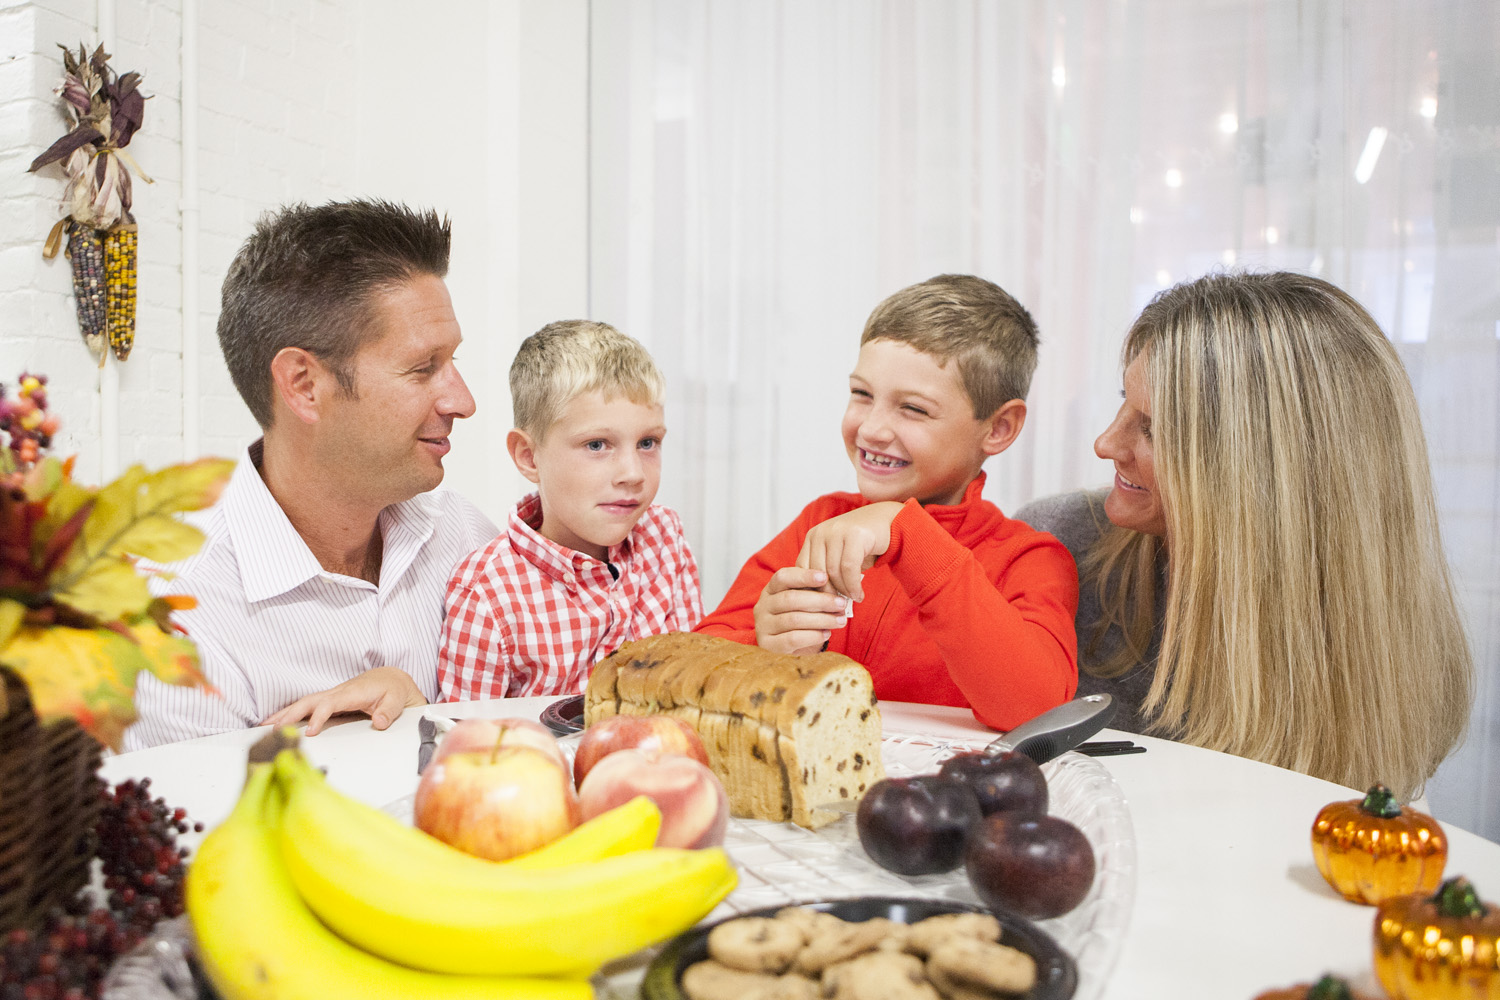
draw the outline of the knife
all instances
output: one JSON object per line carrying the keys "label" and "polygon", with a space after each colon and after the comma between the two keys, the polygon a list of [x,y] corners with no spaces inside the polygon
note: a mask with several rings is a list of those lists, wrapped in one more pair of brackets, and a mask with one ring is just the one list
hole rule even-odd
{"label": "knife", "polygon": [[[1041,765],[1078,746],[1107,725],[1116,710],[1110,694],[1096,694],[1078,698],[1048,710],[1011,730],[990,743],[983,751],[992,755],[1017,750]],[[860,799],[852,798],[820,804],[814,808],[853,813],[858,809]],[[1117,752],[1142,752],[1143,748],[1114,751]]]}
{"label": "knife", "polygon": [[1048,710],[1004,734],[986,747],[985,753],[997,754],[1009,751],[1022,752],[1040,765],[1076,747],[1107,725],[1116,710],[1110,694],[1094,694],[1075,699]]}

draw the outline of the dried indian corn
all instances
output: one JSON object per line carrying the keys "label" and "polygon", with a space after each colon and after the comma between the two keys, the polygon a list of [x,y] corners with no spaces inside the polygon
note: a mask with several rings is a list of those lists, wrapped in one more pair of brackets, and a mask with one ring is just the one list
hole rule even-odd
{"label": "dried indian corn", "polygon": [[102,363],[106,340],[105,250],[101,231],[70,220],[67,224],[68,235],[67,254],[71,262],[73,286],[78,322],[87,346],[93,356]]}
{"label": "dried indian corn", "polygon": [[104,252],[106,283],[106,318],[109,344],[118,360],[123,361],[128,357],[134,341],[137,286],[137,233],[134,226],[119,226],[107,231],[104,242]]}

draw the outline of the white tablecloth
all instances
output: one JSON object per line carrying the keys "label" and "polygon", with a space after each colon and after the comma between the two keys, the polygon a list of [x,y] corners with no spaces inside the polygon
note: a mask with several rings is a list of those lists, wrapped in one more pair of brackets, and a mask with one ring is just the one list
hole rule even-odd
{"label": "white tablecloth", "polygon": [[[1315,814],[1327,802],[1359,796],[1355,790],[1257,762],[1174,743],[1106,730],[1095,739],[1132,739],[1150,749],[1145,754],[1100,758],[1126,794],[1136,832],[1137,882],[1135,906],[1118,962],[1103,995],[1110,1000],[1140,1000],[1144,998],[1253,997],[1263,989],[1311,980],[1334,971],[1379,995],[1369,964],[1374,909],[1345,902],[1325,884],[1312,861],[1308,835]],[[259,728],[110,757],[103,765],[106,780],[151,777],[153,791],[211,827],[229,813],[243,781],[246,747],[265,732]],[[416,790],[417,709],[411,709],[383,734],[361,721],[339,725],[304,743],[307,754],[341,791],[380,807]],[[882,703],[887,731],[972,739],[990,735],[964,710],[932,706]],[[1451,842],[1447,874],[1466,874],[1489,900],[1500,901],[1500,845],[1445,824]],[[441,709],[448,716],[520,716],[536,719],[552,698],[458,703]]]}

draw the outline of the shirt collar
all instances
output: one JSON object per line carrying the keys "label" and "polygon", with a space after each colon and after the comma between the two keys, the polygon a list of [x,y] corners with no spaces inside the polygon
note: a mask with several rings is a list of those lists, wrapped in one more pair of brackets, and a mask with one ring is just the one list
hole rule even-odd
{"label": "shirt collar", "polygon": [[244,458],[236,467],[221,499],[247,601],[254,602],[269,599],[288,592],[320,574],[322,568],[265,484],[259,471],[263,439],[259,439],[247,448]]}
{"label": "shirt collar", "polygon": [[580,581],[592,584],[612,585],[617,578],[609,571],[609,564],[619,566],[629,558],[636,528],[619,544],[609,549],[607,562],[562,545],[540,534],[537,528],[542,522],[540,494],[532,493],[523,498],[510,512],[508,522],[511,537],[533,563],[546,574],[568,585],[576,586]]}
{"label": "shirt collar", "polygon": [[[247,601],[256,602],[280,596],[321,575],[325,572],[262,479],[259,468],[263,450],[263,438],[248,446],[243,460],[238,463],[221,499]],[[383,551],[381,571],[381,589],[387,589],[408,570],[435,529],[434,500],[430,494],[421,494],[406,501],[389,506],[380,513]]]}

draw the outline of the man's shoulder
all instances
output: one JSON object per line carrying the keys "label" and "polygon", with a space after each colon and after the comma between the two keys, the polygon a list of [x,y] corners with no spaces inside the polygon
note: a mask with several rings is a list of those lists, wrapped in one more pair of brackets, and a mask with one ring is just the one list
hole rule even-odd
{"label": "man's shoulder", "polygon": [[405,502],[409,509],[413,509],[430,522],[431,528],[423,547],[430,554],[437,555],[456,569],[462,559],[493,541],[501,533],[490,518],[464,496],[454,491],[440,487]]}

